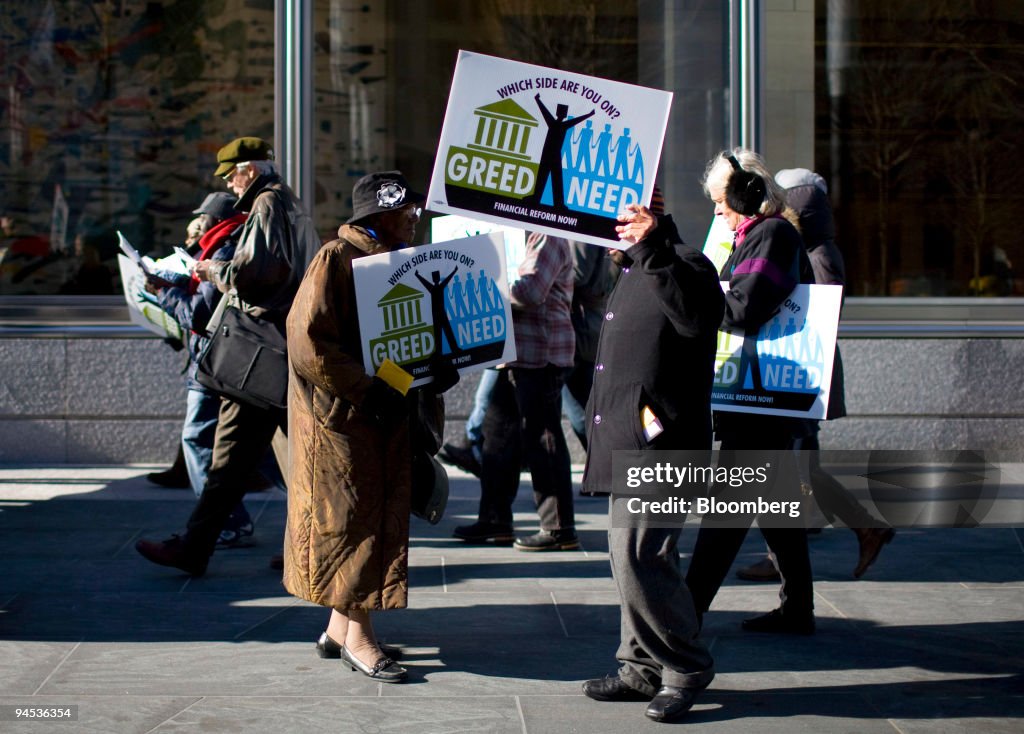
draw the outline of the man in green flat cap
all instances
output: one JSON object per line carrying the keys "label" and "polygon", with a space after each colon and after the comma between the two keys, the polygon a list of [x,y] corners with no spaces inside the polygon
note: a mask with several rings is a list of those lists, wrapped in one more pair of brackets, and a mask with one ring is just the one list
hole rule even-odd
{"label": "man in green flat cap", "polygon": [[[309,215],[292,190],[282,180],[273,161],[273,148],[267,141],[257,137],[239,137],[218,150],[216,172],[238,198],[234,208],[249,213],[233,258],[229,261],[200,260],[194,268],[198,279],[211,282],[223,293],[237,293],[237,307],[251,320],[257,334],[271,332],[267,347],[279,349],[275,342],[283,343],[285,321],[303,274],[322,244]],[[222,397],[212,460],[205,489],[188,522],[186,534],[161,542],[140,539],[136,546],[138,552],[153,563],[178,568],[194,576],[203,575],[224,522],[245,493],[252,467],[259,464],[278,429],[287,434],[287,409],[247,401],[244,396]],[[278,458],[284,472],[288,467]]]}

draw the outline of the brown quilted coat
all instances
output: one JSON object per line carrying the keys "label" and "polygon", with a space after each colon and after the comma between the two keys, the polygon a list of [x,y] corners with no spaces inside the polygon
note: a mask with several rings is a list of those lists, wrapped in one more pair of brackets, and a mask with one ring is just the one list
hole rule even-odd
{"label": "brown quilted coat", "polygon": [[[310,264],[290,311],[287,326],[290,370],[289,407],[290,472],[285,552],[284,586],[290,593],[317,604],[342,610],[403,608],[407,605],[411,472],[409,421],[385,431],[358,409],[372,380],[363,368],[351,265],[354,258],[385,252],[387,248],[361,228],[343,224],[338,239],[325,245]],[[409,400],[410,408],[426,394],[412,389]]]}

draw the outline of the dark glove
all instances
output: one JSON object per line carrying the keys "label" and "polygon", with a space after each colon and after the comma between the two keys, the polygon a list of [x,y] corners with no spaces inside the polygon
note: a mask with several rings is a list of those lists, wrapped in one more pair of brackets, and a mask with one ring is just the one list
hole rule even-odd
{"label": "dark glove", "polygon": [[403,395],[378,377],[375,377],[360,406],[360,410],[366,414],[383,427],[391,427],[407,416],[408,412],[407,402]]}
{"label": "dark glove", "polygon": [[428,385],[437,395],[446,392],[459,383],[460,377],[458,370],[454,367],[449,359],[439,356],[432,359],[431,364],[431,373],[434,380]]}

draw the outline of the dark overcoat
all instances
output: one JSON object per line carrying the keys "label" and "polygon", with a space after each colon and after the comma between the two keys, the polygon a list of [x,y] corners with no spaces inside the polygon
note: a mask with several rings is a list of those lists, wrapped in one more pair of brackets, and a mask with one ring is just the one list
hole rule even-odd
{"label": "dark overcoat", "polygon": [[313,260],[298,291],[288,319],[289,393],[289,470],[284,583],[290,594],[335,609],[383,609],[407,607],[408,551],[412,471],[411,420],[425,419],[429,433],[442,435],[443,402],[428,389],[412,389],[407,400],[410,418],[384,428],[360,409],[373,378],[364,370],[352,273],[353,259],[388,251],[363,228],[343,224],[338,239],[325,245]]}
{"label": "dark overcoat", "polygon": [[[710,398],[718,330],[723,314],[723,295],[714,266],[701,252],[681,243],[670,217],[661,217],[658,228],[647,239],[630,248],[622,272],[608,300],[597,351],[593,389],[588,406],[588,451],[583,485],[588,492],[612,492],[612,452],[618,450],[710,450],[712,438]],[[641,411],[648,405],[664,429],[652,442],[644,438]]]}

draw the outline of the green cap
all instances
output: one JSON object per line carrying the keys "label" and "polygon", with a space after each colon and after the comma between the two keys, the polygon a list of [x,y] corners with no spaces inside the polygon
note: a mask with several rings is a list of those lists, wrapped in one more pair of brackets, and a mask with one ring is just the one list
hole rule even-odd
{"label": "green cap", "polygon": [[228,174],[239,163],[251,161],[273,160],[274,154],[271,145],[263,139],[255,137],[241,137],[230,142],[219,150],[217,156],[218,167],[215,172],[215,176],[222,177]]}

